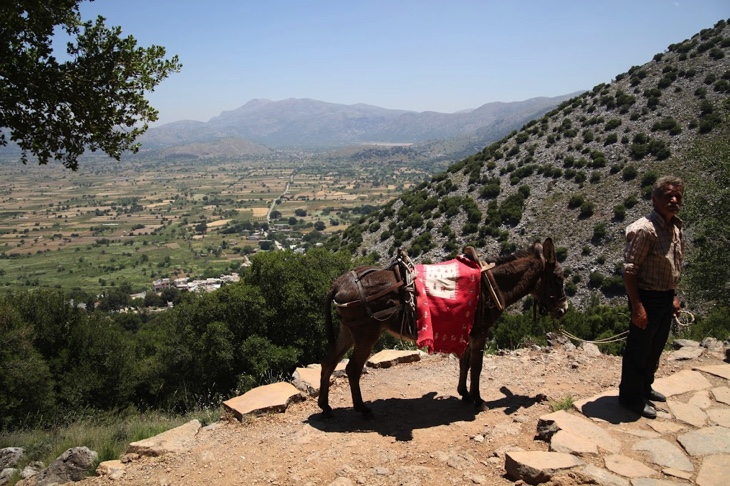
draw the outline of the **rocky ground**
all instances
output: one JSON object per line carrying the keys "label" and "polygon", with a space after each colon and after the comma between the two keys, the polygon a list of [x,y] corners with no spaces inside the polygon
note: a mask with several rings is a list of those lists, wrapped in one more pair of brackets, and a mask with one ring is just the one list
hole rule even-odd
{"label": "rocky ground", "polygon": [[[461,401],[456,392],[458,361],[450,355],[424,355],[420,361],[381,369],[369,369],[362,381],[363,398],[373,407],[374,419],[368,421],[352,410],[349,387],[345,378],[337,378],[331,392],[332,418],[321,417],[314,397],[292,405],[283,413],[273,413],[240,421],[229,417],[198,432],[190,448],[158,457],[141,457],[126,464],[122,474],[89,478],[79,484],[202,485],[266,484],[277,485],[368,485],[515,484],[515,478],[507,475],[505,455],[513,451],[548,451],[551,444],[536,437],[539,418],[552,412],[551,405],[571,397],[575,402],[617,389],[620,373],[620,357],[597,354],[595,346],[575,349],[571,344],[521,350],[485,358],[481,390],[490,410],[478,413]],[[650,463],[645,452],[632,448],[640,436],[650,437],[654,432],[648,419],[634,417],[627,424],[602,423],[619,440],[621,457],[632,458],[656,470],[655,478],[645,483],[614,475],[617,484],[695,484],[702,458],[691,458],[693,471],[684,479],[665,474],[662,468]],[[724,364],[725,350],[706,351],[699,357],[687,360],[674,360],[672,354],[665,351],[657,377],[669,377],[683,370]],[[553,476],[552,485],[609,484],[574,470]],[[604,471],[607,454],[577,453],[581,460]],[[663,437],[676,445],[677,434],[695,427],[684,424],[667,428]],[[676,422],[665,405],[654,423]],[[707,374],[712,387],[727,387],[728,380]],[[568,413],[583,417],[576,409]],[[620,430],[630,425],[634,431]]]}

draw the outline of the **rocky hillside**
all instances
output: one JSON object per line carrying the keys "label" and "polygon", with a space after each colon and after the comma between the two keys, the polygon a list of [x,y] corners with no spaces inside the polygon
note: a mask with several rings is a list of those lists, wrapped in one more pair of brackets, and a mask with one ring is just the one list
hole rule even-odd
{"label": "rocky hillside", "polygon": [[[338,244],[362,255],[373,253],[382,262],[389,260],[401,245],[418,261],[439,261],[457,253],[466,244],[473,244],[488,256],[508,252],[550,235],[556,242],[558,255],[569,275],[568,292],[574,305],[583,306],[594,292],[604,301],[622,295],[623,290],[619,274],[624,226],[650,210],[650,187],[658,176],[671,173],[684,177],[712,177],[712,173],[703,173],[705,166],[690,154],[698,146],[729,135],[730,91],[730,25],[724,20],[690,38],[671,45],[642,66],[635,66],[616,76],[612,83],[595,86],[592,90],[562,103],[558,108],[433,177],[431,181],[401,196],[377,213],[371,214],[346,231]],[[687,187],[687,198],[691,198],[701,187]]]}

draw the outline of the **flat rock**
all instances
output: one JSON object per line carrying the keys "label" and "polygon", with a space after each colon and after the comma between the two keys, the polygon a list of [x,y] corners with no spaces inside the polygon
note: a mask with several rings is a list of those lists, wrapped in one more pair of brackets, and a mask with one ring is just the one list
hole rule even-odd
{"label": "flat rock", "polygon": [[657,476],[660,474],[653,469],[646,466],[643,463],[622,455],[616,454],[604,457],[606,468],[610,471],[625,477],[632,478],[643,478]]}
{"label": "flat rock", "polygon": [[710,392],[707,390],[703,390],[696,393],[692,396],[688,402],[689,404],[694,405],[704,410],[708,409],[712,404],[712,400],[710,396]]}
{"label": "flat rock", "polygon": [[693,474],[692,472],[684,471],[672,468],[663,468],[662,471],[665,475],[671,476],[686,480],[690,480]]}
{"label": "flat rock", "polygon": [[631,486],[628,480],[623,478],[604,469],[588,464],[581,470],[584,474],[597,481],[598,484],[604,486]]}
{"label": "flat rock", "polygon": [[667,405],[676,419],[694,426],[697,427],[701,427],[706,424],[707,414],[702,409],[694,405],[673,400],[668,400]]}
{"label": "flat rock", "polygon": [[383,350],[370,357],[366,365],[373,368],[387,368],[400,363],[406,363],[419,361],[421,359],[419,351],[397,350]]}
{"label": "flat rock", "polygon": [[673,422],[661,420],[655,420],[648,422],[649,427],[650,427],[660,434],[664,435],[669,434],[673,434],[687,428],[684,424],[680,424]]}
{"label": "flat rock", "polygon": [[241,421],[245,415],[252,414],[257,414],[269,412],[284,412],[291,403],[302,401],[304,397],[299,390],[289,383],[281,382],[255,388],[242,395],[223,402],[224,408],[232,413]]}
{"label": "flat rock", "polygon": [[730,431],[726,428],[718,426],[709,426],[703,428],[685,433],[678,436],[677,439],[687,453],[694,457],[721,454],[730,454]]}
{"label": "flat rock", "polygon": [[550,441],[550,445],[549,450],[553,452],[559,452],[582,456],[588,454],[598,455],[598,448],[595,442],[579,436],[577,436],[565,430],[560,430],[553,435]]}
{"label": "flat rock", "polygon": [[676,339],[672,341],[673,348],[678,349],[684,347],[700,347],[700,343],[697,341],[685,339]]}
{"label": "flat rock", "polygon": [[677,482],[669,480],[664,479],[644,478],[638,478],[631,481],[632,486],[673,486],[686,485],[686,482]]}
{"label": "flat rock", "polygon": [[730,364],[722,364],[724,365],[703,366],[693,367],[693,369],[697,370],[717,376],[721,377],[727,380],[730,380]]}
{"label": "flat rock", "polygon": [[637,415],[620,406],[618,402],[618,390],[611,389],[589,398],[574,402],[573,407],[587,417],[596,422],[607,422],[613,424],[635,421]]}
{"label": "flat rock", "polygon": [[582,438],[587,441],[595,444],[601,449],[612,452],[618,452],[621,448],[621,442],[615,439],[609,431],[583,417],[561,410],[548,414],[544,415],[539,418],[539,423],[553,423],[557,426],[559,430],[563,430],[571,434]]}
{"label": "flat rock", "polygon": [[704,458],[700,467],[695,483],[699,486],[726,486],[730,475],[730,455],[724,454],[719,455],[715,455]]}
{"label": "flat rock", "polygon": [[718,387],[712,389],[711,392],[714,398],[718,402],[720,402],[725,404],[730,405],[730,388],[726,387]]}
{"label": "flat rock", "polygon": [[525,451],[523,452],[513,451],[506,453],[505,460],[505,468],[509,476],[515,479],[520,479],[529,484],[537,484],[548,481],[554,475],[558,472],[580,466],[585,464],[582,460],[569,454],[555,452],[533,451]]}
{"label": "flat rock", "polygon": [[109,460],[100,463],[95,472],[100,476],[106,476],[110,479],[115,480],[121,479],[124,475],[125,471],[125,465],[119,460]]}
{"label": "flat rock", "polygon": [[699,358],[704,352],[704,348],[700,347],[683,347],[679,349],[671,352],[670,352],[667,359],[670,361],[690,360]]}
{"label": "flat rock", "polygon": [[633,450],[645,452],[651,462],[657,465],[691,472],[694,468],[691,462],[679,447],[664,439],[647,439],[636,443],[632,446]]}
{"label": "flat rock", "polygon": [[[295,369],[292,375],[292,385],[302,392],[310,396],[314,397],[318,396],[320,388],[321,368],[299,367]],[[334,377],[330,376],[330,383],[334,382]]]}
{"label": "flat rock", "polygon": [[153,437],[130,443],[126,451],[127,454],[137,454],[141,456],[160,456],[169,453],[176,453],[187,452],[195,444],[197,435],[201,427],[199,420],[193,420],[185,424]]}
{"label": "flat rock", "polygon": [[713,408],[706,411],[709,418],[715,424],[726,428],[730,428],[730,409],[724,408]]}
{"label": "flat rock", "polygon": [[661,437],[661,434],[655,431],[651,430],[647,430],[636,427],[629,427],[625,426],[623,427],[619,427],[611,430],[615,430],[625,434],[646,439],[656,439]]}
{"label": "flat rock", "polygon": [[667,377],[657,379],[652,386],[656,390],[668,397],[682,394],[691,391],[697,391],[712,388],[711,384],[699,371],[683,370]]}

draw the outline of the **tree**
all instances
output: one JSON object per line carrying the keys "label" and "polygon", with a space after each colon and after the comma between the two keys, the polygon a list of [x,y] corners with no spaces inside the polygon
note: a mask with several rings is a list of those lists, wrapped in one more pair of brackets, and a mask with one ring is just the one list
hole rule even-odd
{"label": "tree", "polygon": [[[78,159],[85,150],[102,151],[118,160],[124,151],[138,152],[139,146],[134,140],[148,129],[148,122],[157,120],[158,113],[144,97],[144,91],[151,91],[170,74],[182,69],[177,56],[165,60],[165,48],[160,46],[138,47],[134,37],[121,37],[121,27],[107,27],[100,15],[95,22],[82,22],[78,5],[84,0],[55,0],[51,2],[1,2],[0,7],[0,132],[0,146],[7,145],[8,139],[18,144],[22,152],[21,161],[26,164],[30,155],[37,157],[39,164],[46,164],[53,158],[73,170],[78,169]],[[70,39],[66,46],[66,60],[60,61],[52,46],[57,32],[65,33]]]}
{"label": "tree", "polygon": [[686,174],[685,203],[681,216],[687,224],[687,235],[689,239],[689,254],[685,256],[686,267],[684,272],[686,277],[683,281],[687,286],[691,296],[703,300],[726,305],[730,300],[730,254],[728,250],[730,243],[730,166],[730,110],[730,102],[726,101],[723,110],[723,122],[722,131],[715,137],[698,140],[688,155],[688,159],[699,162],[699,168]]}

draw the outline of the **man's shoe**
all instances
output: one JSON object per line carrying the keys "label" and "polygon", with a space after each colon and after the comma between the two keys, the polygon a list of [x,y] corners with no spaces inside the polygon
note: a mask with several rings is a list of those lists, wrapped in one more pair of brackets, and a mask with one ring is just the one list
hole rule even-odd
{"label": "man's shoe", "polygon": [[645,398],[646,398],[651,401],[662,402],[666,402],[666,396],[652,389],[646,394]]}
{"label": "man's shoe", "polygon": [[646,404],[642,402],[637,402],[633,404],[626,404],[619,401],[620,405],[625,408],[643,417],[651,419],[655,419],[657,416],[656,410],[650,404]]}

